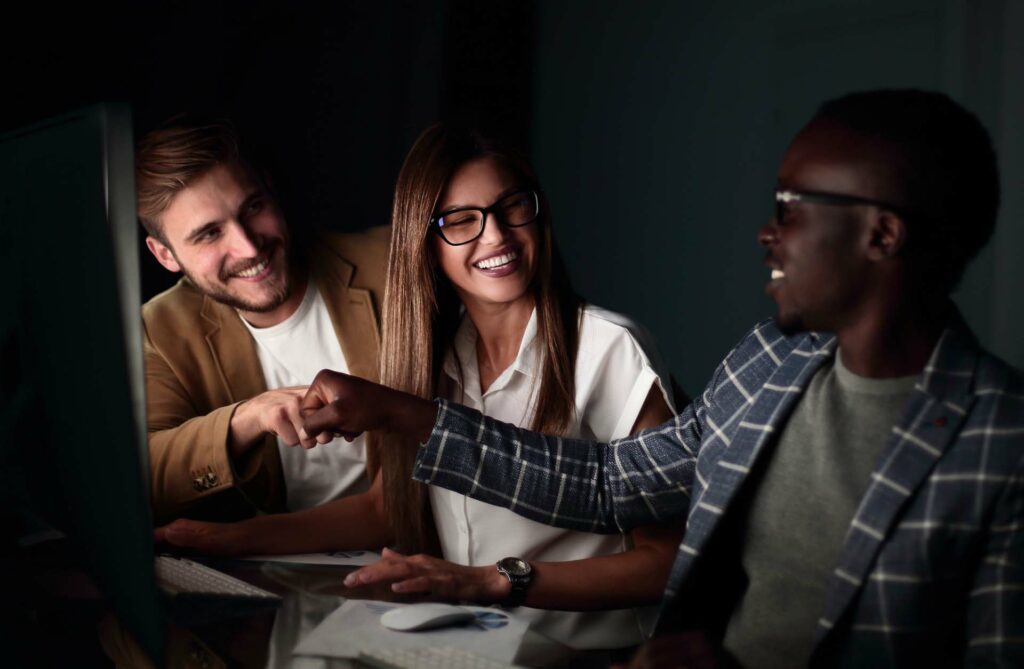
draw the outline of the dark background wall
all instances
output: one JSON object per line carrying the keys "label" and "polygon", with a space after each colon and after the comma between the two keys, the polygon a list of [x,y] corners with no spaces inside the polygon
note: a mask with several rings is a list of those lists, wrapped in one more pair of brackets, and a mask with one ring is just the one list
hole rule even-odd
{"label": "dark background wall", "polygon": [[623,3],[612,0],[576,0],[539,4],[535,71],[533,155],[550,195],[562,248],[570,250],[576,287],[597,303],[634,315],[652,330],[674,373],[689,392],[699,392],[720,359],[754,322],[774,312],[763,290],[768,278],[754,234],[769,216],[777,166],[790,139],[824,99],[852,90],[881,87],[916,87],[943,90],[978,114],[994,137],[1002,168],[1003,206],[995,238],[973,266],[956,298],[982,342],[1018,366],[1024,366],[1024,269],[1017,258],[1024,248],[1024,131],[1024,2],[993,0],[737,0],[726,2]]}
{"label": "dark background wall", "polygon": [[[505,128],[529,145],[554,210],[557,233],[578,290],[591,301],[633,315],[651,329],[676,376],[690,393],[698,391],[719,359],[753,322],[773,312],[762,290],[767,277],[753,234],[769,215],[774,173],[788,140],[824,98],[857,88],[911,86],[943,89],[980,115],[995,138],[1004,175],[1004,203],[997,237],[973,268],[957,298],[984,342],[1019,366],[1024,365],[1024,267],[1015,257],[1024,247],[1024,202],[1019,185],[1024,174],[1024,39],[1024,4],[1013,0],[699,0],[688,2],[398,0],[307,3],[158,1],[80,8],[60,16],[6,21],[1,28],[5,100],[0,107],[0,131],[106,98],[131,101],[139,134],[181,110],[227,114],[267,155],[291,220],[344,231],[388,222],[393,183],[407,148],[426,125],[442,116],[480,117]],[[174,279],[144,256],[143,294],[149,297]]]}

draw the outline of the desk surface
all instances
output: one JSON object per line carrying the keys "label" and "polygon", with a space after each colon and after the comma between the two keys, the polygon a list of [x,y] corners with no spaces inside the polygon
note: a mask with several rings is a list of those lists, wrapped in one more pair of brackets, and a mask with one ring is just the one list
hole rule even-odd
{"label": "desk surface", "polygon": [[[393,601],[413,601],[395,595],[386,584],[352,589],[343,587],[343,579],[354,567],[289,564],[283,563],[201,559],[204,563],[281,596],[282,604],[279,609],[202,625],[172,625],[169,637],[169,651],[172,665],[216,669],[220,667],[249,667],[263,669],[282,669],[294,667],[305,669],[341,669],[356,666],[346,659],[292,656],[293,649],[329,615],[348,599],[371,599]],[[527,635],[516,659],[517,663],[526,666],[570,666],[581,669],[608,666],[608,656],[604,653],[575,653],[563,645],[531,631]],[[114,620],[106,619],[99,628],[105,650],[120,666],[141,666],[137,649]]]}

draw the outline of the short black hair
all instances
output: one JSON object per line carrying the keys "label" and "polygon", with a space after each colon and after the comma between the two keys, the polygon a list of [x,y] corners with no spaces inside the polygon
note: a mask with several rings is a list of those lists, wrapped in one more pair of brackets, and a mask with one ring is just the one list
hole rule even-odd
{"label": "short black hair", "polygon": [[916,220],[908,215],[908,252],[917,254],[929,279],[948,294],[955,288],[968,264],[989,240],[994,230],[1000,199],[997,159],[989,134],[976,116],[946,95],[938,92],[907,89],[856,92],[824,102],[813,119],[834,122],[892,148],[907,200],[907,210],[933,212]]}

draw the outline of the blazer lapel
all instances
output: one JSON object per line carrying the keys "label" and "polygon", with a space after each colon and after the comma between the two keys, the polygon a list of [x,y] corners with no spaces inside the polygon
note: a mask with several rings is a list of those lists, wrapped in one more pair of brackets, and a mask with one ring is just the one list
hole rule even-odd
{"label": "blazer lapel", "polygon": [[374,381],[379,379],[378,363],[380,332],[376,306],[369,290],[350,286],[356,267],[339,255],[324,242],[315,243],[312,254],[312,271],[329,313],[345,359],[351,374]]}
{"label": "blazer lapel", "polygon": [[[729,444],[717,459],[708,463],[707,484],[696,504],[692,505],[686,536],[688,545],[698,553],[722,516],[722,510],[728,509],[742,485],[748,478],[757,460],[768,452],[780,427],[784,425],[815,373],[834,352],[835,340],[831,335],[810,334],[785,357],[753,398],[747,411],[736,411],[725,425],[717,426],[722,435],[729,435]],[[729,370],[738,378],[732,383],[743,383],[742,370]],[[709,515],[696,513],[698,509],[719,510]]]}
{"label": "blazer lapel", "polygon": [[870,484],[854,516],[827,593],[825,613],[819,622],[815,643],[819,645],[850,605],[863,585],[882,545],[896,523],[902,509],[926,479],[955,437],[973,401],[972,389],[977,353],[971,333],[948,329],[943,333],[920,379],[906,405],[901,419],[894,427],[875,467]]}
{"label": "blazer lapel", "polygon": [[208,297],[204,297],[201,313],[205,339],[209,347],[213,362],[227,394],[228,404],[244,400],[266,391],[266,384],[253,339],[237,314],[230,308],[220,304]]}

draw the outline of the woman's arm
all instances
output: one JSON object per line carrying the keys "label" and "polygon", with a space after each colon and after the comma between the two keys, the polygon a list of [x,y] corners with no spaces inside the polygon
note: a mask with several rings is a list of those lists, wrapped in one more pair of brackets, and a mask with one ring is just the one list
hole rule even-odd
{"label": "woman's arm", "polygon": [[[565,562],[544,562],[530,563],[534,571],[533,579],[524,604],[535,608],[556,609],[588,610],[630,607],[660,602],[683,532],[683,524],[676,522],[657,526],[638,527],[630,533],[635,547],[621,553]],[[673,416],[658,385],[653,383],[631,430],[632,434],[661,424]]]}
{"label": "woman's arm", "polygon": [[155,540],[177,547],[191,549],[203,554],[226,556],[291,554],[375,548],[392,543],[394,538],[384,513],[381,476],[377,474],[369,490],[297,512],[259,516],[234,523],[218,523],[179,519],[154,531]]}
{"label": "woman's arm", "polygon": [[[531,562],[533,579],[523,604],[534,608],[579,611],[614,609],[654,604],[660,601],[681,534],[681,528],[646,527],[633,532],[636,547],[622,553],[564,562]],[[344,582],[347,588],[389,582],[395,593],[418,594],[435,601],[470,601],[484,604],[501,603],[510,596],[509,580],[497,571],[496,566],[464,566],[426,555],[405,556],[384,548],[382,560],[347,575]]]}
{"label": "woman's arm", "polygon": [[[523,605],[536,608],[583,611],[632,607],[657,603],[660,599],[683,532],[682,524],[671,526],[646,526],[632,531],[634,548],[620,553],[564,562],[532,562],[533,577]],[[451,601],[503,602],[511,592],[508,579],[491,566],[469,567],[422,555],[408,557],[387,550],[381,561],[357,571],[347,577],[345,582],[348,587],[391,581],[394,592],[422,594],[431,599]],[[634,424],[634,432],[663,423],[672,415],[659,388],[653,384]]]}

